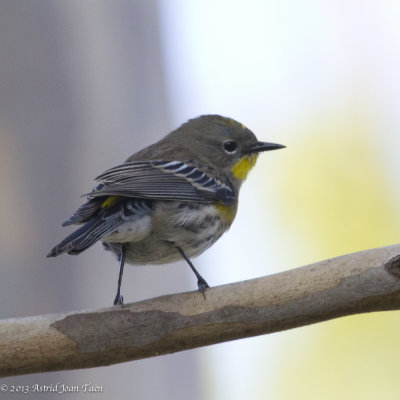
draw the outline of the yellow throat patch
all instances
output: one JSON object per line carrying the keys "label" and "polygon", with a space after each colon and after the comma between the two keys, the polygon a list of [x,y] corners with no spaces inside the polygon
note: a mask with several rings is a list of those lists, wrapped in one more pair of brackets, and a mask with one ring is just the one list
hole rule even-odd
{"label": "yellow throat patch", "polygon": [[232,167],[231,171],[236,179],[244,181],[246,179],[248,174],[250,171],[254,166],[256,162],[258,157],[257,153],[253,154],[249,154],[244,156]]}

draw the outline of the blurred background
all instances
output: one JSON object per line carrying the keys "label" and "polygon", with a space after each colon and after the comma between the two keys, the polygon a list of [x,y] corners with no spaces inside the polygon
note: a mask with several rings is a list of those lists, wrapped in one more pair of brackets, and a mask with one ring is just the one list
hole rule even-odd
{"label": "blurred background", "polygon": [[[0,5],[0,177],[3,190],[0,205],[0,318],[9,318],[111,306],[117,278],[118,262],[98,244],[77,257],[45,258],[49,250],[72,230],[59,226],[82,202],[80,195],[92,189],[92,178],[158,139],[188,119],[206,113],[216,113],[238,119],[262,140],[286,144],[285,150],[263,154],[241,193],[238,217],[229,232],[194,263],[212,286],[262,276],[351,252],[400,242],[399,146],[400,142],[400,5],[399,1],[323,0],[214,1],[144,0],[66,0],[1,0]],[[398,376],[400,313],[391,312],[349,317],[293,330],[110,367],[33,375],[2,379],[1,383],[27,385],[33,384],[102,385],[103,394],[91,394],[91,398],[172,399],[353,399],[400,398]],[[196,290],[196,281],[184,262],[162,267],[126,268],[122,290],[127,302],[179,291]],[[63,399],[87,398],[88,394],[63,394]],[[29,398],[46,399],[46,395],[29,394]],[[14,393],[10,399],[28,398]]]}

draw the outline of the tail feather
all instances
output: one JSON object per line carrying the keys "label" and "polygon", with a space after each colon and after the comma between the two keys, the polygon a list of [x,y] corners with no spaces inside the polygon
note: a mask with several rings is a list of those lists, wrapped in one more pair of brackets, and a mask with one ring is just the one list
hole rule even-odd
{"label": "tail feather", "polygon": [[71,234],[52,249],[46,257],[55,257],[63,253],[74,254],[78,254],[91,246],[100,239],[118,227],[123,221],[121,218],[110,218],[104,219],[102,215],[98,215],[80,228]]}
{"label": "tail feather", "polygon": [[[122,201],[117,200],[116,204],[103,208],[95,201],[86,203],[64,224],[87,222],[62,241],[51,250],[47,257],[55,257],[63,253],[74,254],[78,254],[91,246],[96,242],[110,233],[127,221],[133,221],[151,213],[152,207],[152,202],[148,200],[138,199],[133,198]],[[92,217],[94,212],[98,212],[98,214]],[[91,219],[86,221],[87,217]],[[113,204],[114,200],[109,203]]]}
{"label": "tail feather", "polygon": [[80,206],[76,212],[67,220],[61,226],[66,226],[74,224],[79,224],[87,222],[97,214],[101,209],[101,205],[104,201],[106,197],[101,197],[97,198],[88,198],[87,202]]}

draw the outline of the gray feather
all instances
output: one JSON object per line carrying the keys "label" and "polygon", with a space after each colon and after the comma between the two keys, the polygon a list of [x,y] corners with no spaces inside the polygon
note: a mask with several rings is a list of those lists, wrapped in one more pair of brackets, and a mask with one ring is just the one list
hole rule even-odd
{"label": "gray feather", "polygon": [[173,200],[208,203],[219,201],[228,205],[232,204],[235,200],[235,193],[229,184],[225,183],[211,175],[208,171],[204,171],[188,162],[172,161],[139,161],[135,162],[129,162],[110,169],[95,179],[102,182],[87,196],[94,198],[99,196],[112,195],[152,199]]}
{"label": "gray feather", "polygon": [[151,202],[139,199],[127,199],[109,208],[102,209],[99,213],[80,228],[74,232],[53,248],[46,257],[55,257],[63,253],[74,254],[78,254],[86,249],[102,238],[114,231],[122,224],[128,221],[133,221],[151,213]]}

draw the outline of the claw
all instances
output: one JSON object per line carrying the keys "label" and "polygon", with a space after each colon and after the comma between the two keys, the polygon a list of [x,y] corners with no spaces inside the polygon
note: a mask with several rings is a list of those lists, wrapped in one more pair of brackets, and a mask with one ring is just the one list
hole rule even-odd
{"label": "claw", "polygon": [[122,305],[124,304],[123,300],[123,296],[121,295],[117,295],[114,300],[113,305]]}
{"label": "claw", "polygon": [[206,281],[202,278],[200,279],[199,279],[197,283],[198,285],[198,289],[202,294],[204,298],[205,301],[206,299],[205,292],[208,287],[209,289],[209,286]]}

